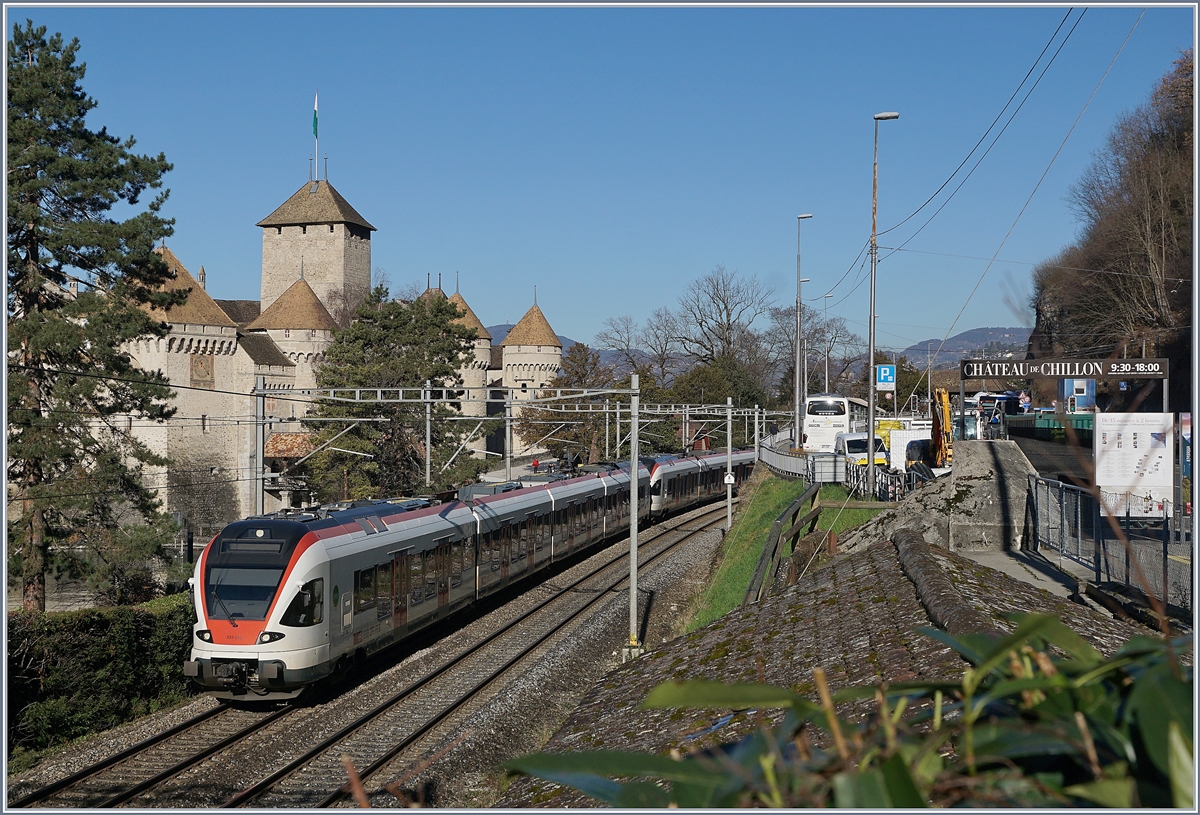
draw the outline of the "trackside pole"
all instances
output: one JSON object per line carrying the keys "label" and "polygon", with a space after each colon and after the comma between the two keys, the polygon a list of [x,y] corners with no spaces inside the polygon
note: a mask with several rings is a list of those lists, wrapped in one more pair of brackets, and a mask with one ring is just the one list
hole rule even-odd
{"label": "trackside pole", "polygon": [[638,428],[639,424],[639,377],[634,373],[631,377],[630,438],[631,510],[629,544],[630,548],[630,576],[629,641],[622,651],[622,662],[628,661],[641,656],[644,651],[638,639],[638,602],[637,579],[638,547],[638,512],[640,503],[639,454]]}
{"label": "trackside pole", "polygon": [[726,474],[724,479],[726,488],[726,500],[727,518],[726,533],[732,530],[732,497],[734,477],[732,471],[732,397],[727,397],[727,441]]}
{"label": "trackside pole", "polygon": [[265,467],[264,455],[265,439],[265,397],[263,393],[265,389],[265,378],[261,376],[255,376],[255,455],[256,459],[254,471],[254,489],[255,515],[264,515]]}

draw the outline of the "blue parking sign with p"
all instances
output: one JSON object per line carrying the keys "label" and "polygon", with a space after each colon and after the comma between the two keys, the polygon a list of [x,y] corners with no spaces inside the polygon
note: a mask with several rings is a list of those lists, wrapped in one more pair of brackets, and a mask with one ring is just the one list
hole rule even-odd
{"label": "blue parking sign with p", "polygon": [[894,391],[896,386],[896,365],[892,364],[881,364],[876,366],[876,390],[890,390]]}

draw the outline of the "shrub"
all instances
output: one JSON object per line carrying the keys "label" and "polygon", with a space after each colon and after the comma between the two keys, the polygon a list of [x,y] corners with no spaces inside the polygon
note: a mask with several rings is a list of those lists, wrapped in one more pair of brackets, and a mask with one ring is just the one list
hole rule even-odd
{"label": "shrub", "polygon": [[41,750],[121,723],[139,715],[180,700],[193,693],[189,681],[182,674],[182,664],[189,656],[194,613],[187,593],[163,598],[141,606],[125,606],[56,613],[14,611],[8,615],[8,749]]}
{"label": "shrub", "polygon": [[[763,727],[741,742],[701,753],[667,756],[612,752],[532,755],[506,763],[506,769],[570,786],[614,807],[807,807],[870,808],[942,806],[1032,807],[1089,805],[1193,808],[1192,670],[1179,659],[1191,637],[1170,641],[1135,637],[1107,660],[1052,615],[1015,615],[1017,630],[999,640],[971,634],[957,639],[933,628],[921,631],[955,648],[971,664],[960,682],[913,682],[849,688],[830,695],[821,668],[814,670],[819,704],[788,690],[759,684],[729,685],[707,681],[667,683],[652,691],[643,707],[682,707],[733,710],[784,708],[787,712],[779,727]],[[854,725],[837,716],[833,702],[873,697],[877,710],[865,723]],[[835,750],[825,751],[813,747],[806,728],[810,723],[829,733]]]}

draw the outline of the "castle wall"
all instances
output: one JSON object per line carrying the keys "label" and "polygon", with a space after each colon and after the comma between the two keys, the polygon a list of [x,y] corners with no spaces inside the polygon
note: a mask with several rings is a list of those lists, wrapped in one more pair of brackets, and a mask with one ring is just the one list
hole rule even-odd
{"label": "castle wall", "polygon": [[370,232],[363,228],[343,223],[263,228],[261,310],[265,311],[287,288],[300,279],[302,257],[304,277],[328,311],[337,319],[353,310],[366,298],[370,287]]}

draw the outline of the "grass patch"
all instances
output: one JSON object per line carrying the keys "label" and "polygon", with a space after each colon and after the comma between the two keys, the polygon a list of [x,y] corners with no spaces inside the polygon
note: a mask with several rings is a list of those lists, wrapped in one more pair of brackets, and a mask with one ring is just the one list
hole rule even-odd
{"label": "grass patch", "polygon": [[839,484],[824,484],[820,491],[820,502],[823,510],[818,523],[818,529],[831,530],[840,537],[844,532],[857,527],[884,511],[877,509],[843,509],[842,504],[851,499],[846,488]]}
{"label": "grass patch", "polygon": [[742,489],[739,513],[732,530],[726,537],[722,548],[720,564],[712,582],[700,597],[696,610],[687,628],[689,632],[712,622],[740,605],[749,585],[772,523],[807,488],[803,480],[789,481],[770,474],[760,467],[754,478]]}

